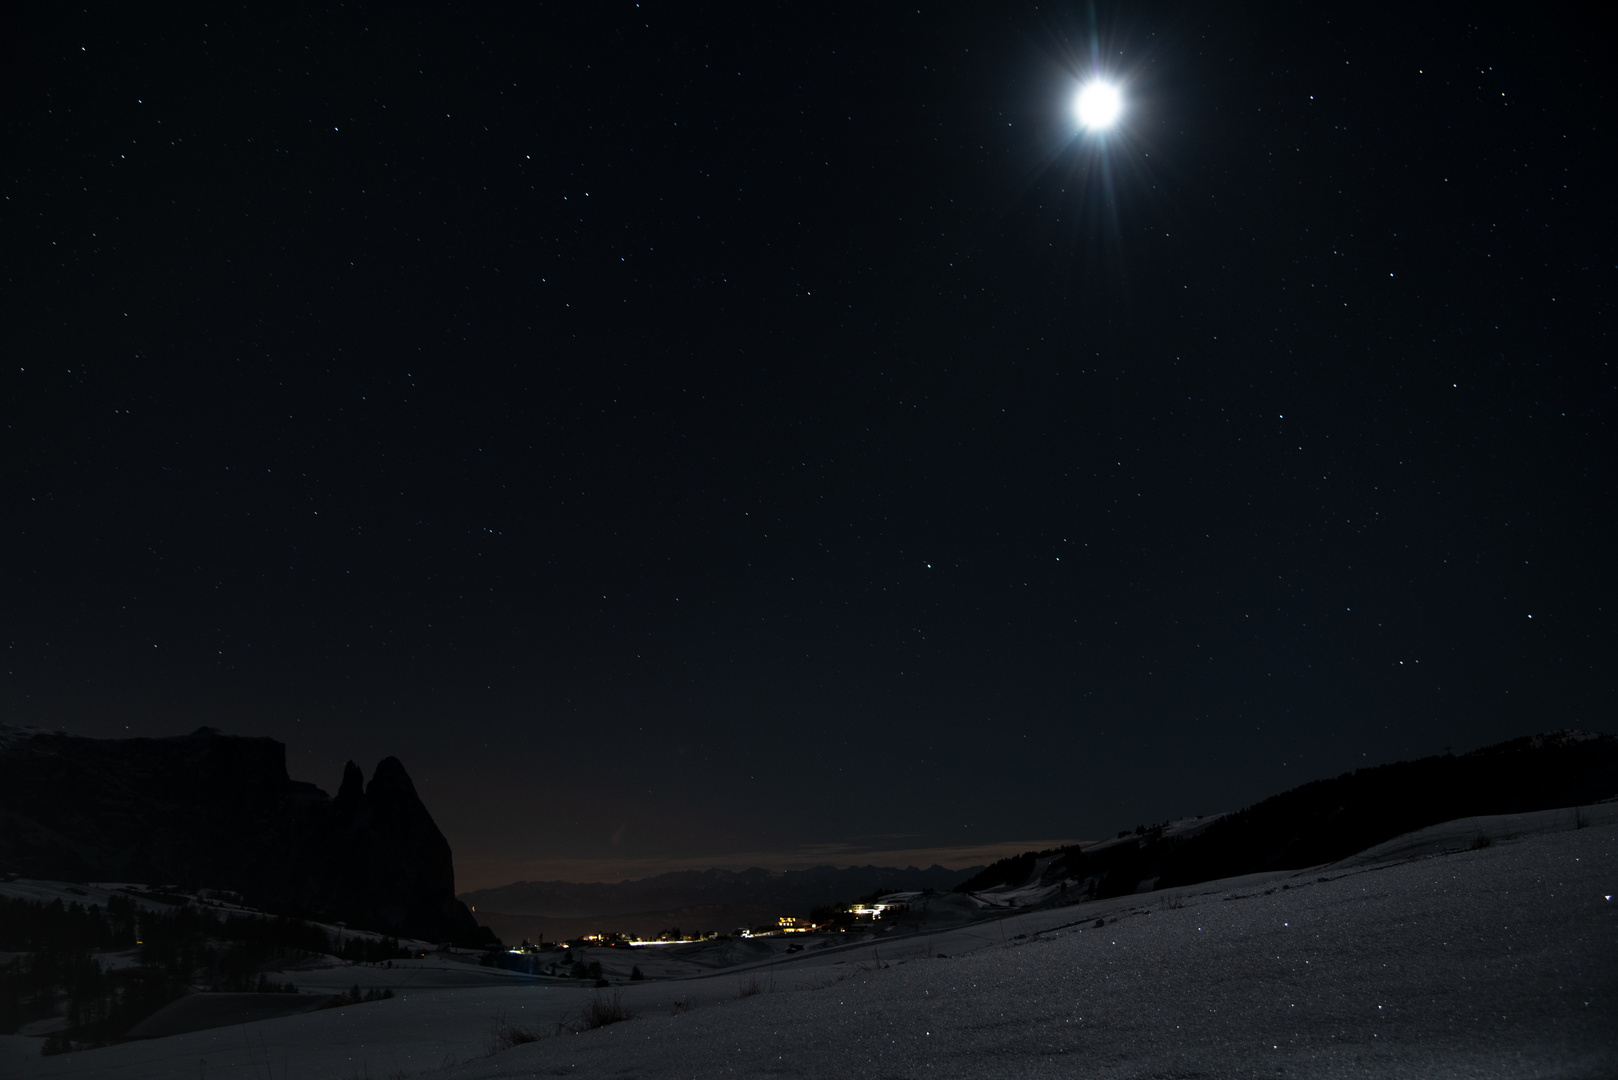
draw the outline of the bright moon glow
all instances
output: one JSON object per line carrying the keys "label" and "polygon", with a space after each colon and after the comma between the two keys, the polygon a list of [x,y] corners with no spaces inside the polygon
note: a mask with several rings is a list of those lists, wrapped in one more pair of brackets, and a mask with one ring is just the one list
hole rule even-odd
{"label": "bright moon glow", "polygon": [[1075,105],[1077,117],[1082,125],[1091,129],[1101,129],[1109,126],[1117,119],[1122,107],[1121,97],[1115,87],[1104,82],[1094,81],[1084,86],[1078,94]]}

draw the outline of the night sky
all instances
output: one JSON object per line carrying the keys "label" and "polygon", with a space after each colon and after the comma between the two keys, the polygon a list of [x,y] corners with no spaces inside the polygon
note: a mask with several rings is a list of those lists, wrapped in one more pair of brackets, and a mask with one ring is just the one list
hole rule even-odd
{"label": "night sky", "polygon": [[[292,774],[335,791],[343,760],[400,755],[455,849],[461,886],[757,856],[882,862],[882,850],[1099,836],[1167,817],[1224,810],[1342,770],[1563,727],[1614,731],[1614,80],[1596,22],[1555,6],[1214,4],[715,7],[617,2],[481,7],[380,4],[14,11],[0,30],[1,719],[97,736],[178,734],[203,725],[285,741]],[[1122,86],[1125,114],[1101,135],[1075,124],[1074,94],[1097,71]]]}

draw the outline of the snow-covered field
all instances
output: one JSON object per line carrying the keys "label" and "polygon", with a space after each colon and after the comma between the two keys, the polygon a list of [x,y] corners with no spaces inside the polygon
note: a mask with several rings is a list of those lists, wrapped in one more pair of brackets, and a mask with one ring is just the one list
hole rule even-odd
{"label": "snow-covered field", "polygon": [[[634,983],[604,991],[516,980],[448,958],[409,962],[410,968],[333,970],[328,978],[395,987],[396,998],[42,1059],[35,1038],[0,1038],[0,1074],[9,1077],[265,1078],[609,1076],[666,1077],[801,1075],[820,1077],[1182,1077],[1271,1076],[1618,1077],[1618,830],[1611,807],[1599,807],[1579,830],[1553,819],[1467,819],[1386,845],[1385,861],[1363,858],[1294,874],[1271,874],[1039,911],[927,933],[892,932],[832,948],[758,954],[758,960],[702,976]],[[634,1019],[580,1034],[555,1035],[493,1053],[492,1035],[502,1022],[547,1034],[577,1017],[592,993],[619,993]],[[1461,852],[1480,833],[1491,846]],[[636,950],[650,973],[653,951]]]}

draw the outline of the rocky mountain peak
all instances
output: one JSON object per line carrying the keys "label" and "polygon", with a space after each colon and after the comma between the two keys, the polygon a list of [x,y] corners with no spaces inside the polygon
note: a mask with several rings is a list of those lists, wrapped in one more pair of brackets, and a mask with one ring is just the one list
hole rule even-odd
{"label": "rocky mountain peak", "polygon": [[237,891],[255,903],[318,912],[356,925],[434,940],[464,939],[478,930],[467,908],[455,899],[452,851],[397,757],[380,761],[367,788],[358,765],[348,761],[336,801],[314,785],[290,780],[283,745],[273,739],[230,736],[210,727],[177,737],[106,740],[8,727],[0,748],[0,872],[57,880],[143,881]]}

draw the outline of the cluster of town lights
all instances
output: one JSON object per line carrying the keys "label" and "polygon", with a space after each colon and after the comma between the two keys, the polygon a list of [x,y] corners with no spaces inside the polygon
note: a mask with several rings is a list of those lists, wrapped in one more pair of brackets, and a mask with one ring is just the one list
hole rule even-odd
{"label": "cluster of town lights", "polygon": [[[618,942],[637,947],[644,946],[691,944],[712,936],[647,939],[629,938],[613,933],[599,933],[582,936],[577,943],[581,946],[608,946]],[[748,938],[778,934],[812,933],[826,929],[827,924],[816,924],[804,919],[784,916],[779,918],[776,929],[760,933],[742,927],[730,932],[733,937]],[[897,903],[854,903],[845,909],[857,921],[881,919],[885,911],[905,906]],[[540,947],[525,941],[522,945],[508,949],[509,954],[527,954],[540,952]],[[573,947],[573,942],[561,942],[560,947],[565,949]]]}

